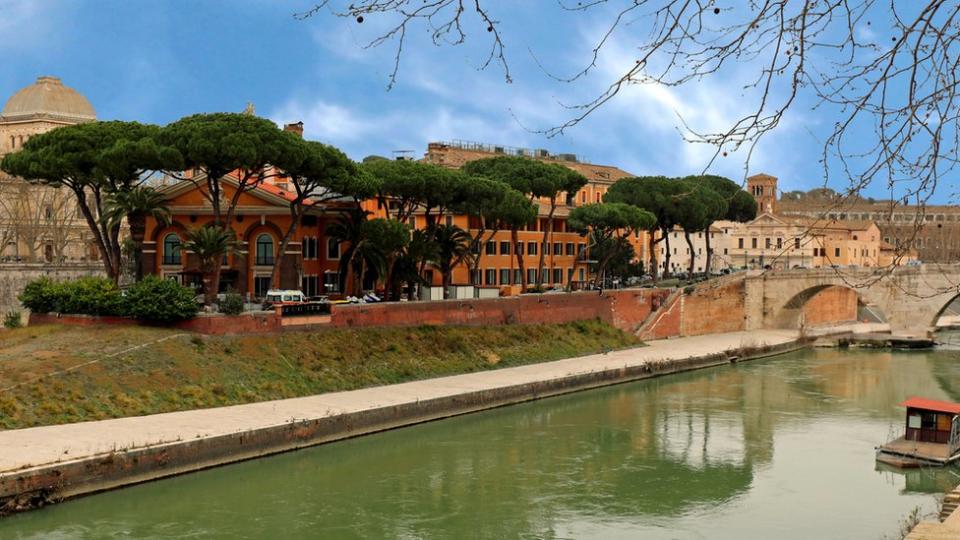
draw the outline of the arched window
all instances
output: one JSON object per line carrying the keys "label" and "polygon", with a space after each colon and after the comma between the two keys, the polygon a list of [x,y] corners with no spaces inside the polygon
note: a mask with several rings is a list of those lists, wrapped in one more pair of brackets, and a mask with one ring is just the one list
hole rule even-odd
{"label": "arched window", "polygon": [[174,233],[170,233],[164,237],[163,244],[163,265],[177,265],[181,264],[181,242],[179,237]]}
{"label": "arched window", "polygon": [[274,264],[274,245],[272,237],[268,234],[260,234],[256,240],[256,265],[270,265]]}

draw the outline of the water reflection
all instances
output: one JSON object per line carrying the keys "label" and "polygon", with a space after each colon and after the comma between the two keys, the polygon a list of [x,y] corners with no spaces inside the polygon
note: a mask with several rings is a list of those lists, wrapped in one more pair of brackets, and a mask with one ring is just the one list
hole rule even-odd
{"label": "water reflection", "polygon": [[950,471],[913,471],[905,475],[875,468],[872,449],[900,427],[903,412],[894,405],[910,394],[953,400],[960,389],[957,352],[900,353],[821,350],[587,392],[438,422],[218,469],[87,498],[0,522],[0,538],[103,536],[156,537],[390,537],[395,538],[636,536],[732,538],[745,535],[786,538],[877,536],[895,530],[898,518],[919,504],[934,510],[933,494],[957,482]]}

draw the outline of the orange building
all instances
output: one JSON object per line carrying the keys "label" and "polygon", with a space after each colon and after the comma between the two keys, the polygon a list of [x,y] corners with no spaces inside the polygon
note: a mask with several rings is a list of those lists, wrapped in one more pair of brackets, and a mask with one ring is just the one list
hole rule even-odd
{"label": "orange building", "polygon": [[[308,208],[299,227],[291,239],[284,254],[279,253],[280,243],[290,223],[289,202],[293,195],[280,187],[265,182],[254,189],[241,194],[231,226],[238,243],[234,252],[226,255],[223,261],[220,290],[235,289],[247,298],[262,298],[270,286],[275,259],[282,256],[279,272],[279,286],[285,289],[300,289],[308,296],[340,292],[337,272],[341,245],[326,239],[323,233],[326,225],[337,218],[347,205],[332,204]],[[202,282],[198,259],[184,247],[186,231],[212,223],[213,217],[212,208],[198,185],[187,180],[161,188],[172,216],[170,224],[165,226],[152,219],[148,220],[143,252],[144,274],[156,274],[182,283],[199,287]],[[229,200],[236,192],[238,182],[227,176],[222,181],[225,199]]]}
{"label": "orange building", "polygon": [[[543,245],[543,233],[548,227],[549,200],[539,201],[539,220],[519,232],[516,244],[511,239],[509,231],[486,231],[483,245],[473,254],[480,260],[474,271],[465,262],[454,269],[451,284],[498,288],[500,294],[518,294],[522,280],[515,253],[522,253],[528,286],[537,282],[537,268],[543,250],[542,283],[549,287],[578,288],[591,279],[586,237],[567,229],[566,219],[573,207],[601,201],[604,193],[616,180],[633,175],[614,167],[584,163],[568,153],[553,157],[541,150],[535,151],[461,143],[430,143],[423,161],[449,167],[459,167],[468,161],[509,153],[566,165],[587,177],[588,183],[578,192],[562,198],[555,212],[553,231]],[[239,243],[236,251],[224,258],[220,290],[232,288],[251,298],[261,298],[270,285],[274,261],[283,235],[290,223],[288,202],[293,197],[282,178],[277,178],[241,195],[232,227]],[[213,220],[212,210],[198,183],[183,181],[162,188],[173,218],[171,225],[163,226],[149,219],[142,265],[145,273],[154,273],[190,285],[200,286],[202,276],[197,259],[182,248],[187,230],[208,224]],[[279,278],[280,288],[302,289],[307,295],[348,293],[357,295],[360,291],[339,291],[337,274],[341,247],[325,236],[326,227],[353,204],[345,200],[341,204],[310,208],[283,255]],[[479,231],[479,221],[465,214],[448,214],[439,218],[446,224],[459,226],[475,236]],[[646,232],[630,236],[639,260],[648,261]],[[362,208],[381,218],[385,212],[375,199],[361,202]],[[223,179],[224,197],[229,201],[238,183],[229,176]],[[417,229],[427,228],[426,216],[416,212],[410,219],[410,225]],[[442,275],[428,267],[425,277],[433,286],[442,284]]]}
{"label": "orange building", "polygon": [[[542,270],[544,276],[543,283],[548,286],[578,288],[591,279],[589,264],[586,258],[587,238],[567,229],[566,219],[573,207],[600,202],[609,187],[618,180],[634,175],[615,167],[584,162],[572,154],[551,155],[548,151],[540,149],[534,150],[461,141],[429,143],[422,161],[451,168],[458,168],[471,161],[504,155],[521,156],[562,165],[578,172],[587,178],[587,183],[579,192],[558,198],[560,202],[554,214],[554,228],[545,245],[546,256]],[[528,285],[534,283],[536,268],[539,262],[543,232],[548,229],[549,200],[543,199],[539,201],[539,220],[519,232],[517,246],[512,245],[509,231],[499,231],[481,248],[479,268],[471,276],[468,268],[462,266],[454,272],[453,283],[495,287],[499,287],[504,295],[520,293],[520,273],[514,252],[522,249]],[[630,236],[638,260],[646,262],[648,246],[646,232]],[[474,235],[478,232],[478,224],[464,215],[445,216],[447,222],[465,229]],[[416,226],[425,227],[425,221],[419,215]],[[439,284],[439,276],[432,276],[433,283]]]}

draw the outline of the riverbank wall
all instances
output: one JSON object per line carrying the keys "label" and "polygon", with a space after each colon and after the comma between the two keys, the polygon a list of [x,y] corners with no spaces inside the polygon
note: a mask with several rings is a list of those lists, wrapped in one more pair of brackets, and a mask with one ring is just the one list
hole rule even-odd
{"label": "riverbank wall", "polygon": [[211,409],[0,432],[0,514],[21,511],[78,496],[371,433],[567,393],[785,353],[807,345],[793,332],[759,331],[675,339],[640,348],[545,363],[353,391]]}

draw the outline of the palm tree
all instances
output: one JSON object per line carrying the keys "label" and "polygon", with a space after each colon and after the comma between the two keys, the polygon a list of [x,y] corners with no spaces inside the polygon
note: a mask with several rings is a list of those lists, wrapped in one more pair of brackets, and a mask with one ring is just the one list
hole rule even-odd
{"label": "palm tree", "polygon": [[355,254],[358,248],[362,243],[364,234],[363,225],[370,212],[355,207],[326,228],[328,238],[346,246],[341,255],[338,270],[339,290],[346,292],[346,278],[354,260]]}
{"label": "palm tree", "polygon": [[166,225],[170,223],[170,212],[166,205],[166,197],[155,189],[148,186],[138,186],[129,190],[112,193],[107,196],[103,218],[110,224],[118,224],[126,217],[130,231],[130,237],[133,243],[134,271],[136,281],[140,281],[143,276],[142,263],[142,248],[145,235],[147,218],[151,217],[161,224]]}
{"label": "palm tree", "polygon": [[408,283],[408,298],[413,301],[416,286],[426,284],[425,280],[422,276],[422,270],[425,264],[438,258],[437,244],[433,241],[433,231],[413,230],[410,241],[394,264],[392,283],[397,290],[392,292],[392,298],[399,298],[399,289],[402,283]]}
{"label": "palm tree", "polygon": [[450,285],[453,269],[464,261],[468,261],[472,254],[470,249],[473,238],[468,232],[455,225],[440,225],[433,231],[433,241],[436,245],[436,253],[432,261],[433,265],[439,270],[443,278],[442,282],[445,290]]}
{"label": "palm tree", "polygon": [[200,269],[203,274],[204,296],[204,303],[209,306],[216,303],[217,293],[213,284],[219,282],[219,277],[223,256],[235,249],[236,241],[232,232],[216,226],[204,226],[187,232],[184,248],[194,254],[199,260]]}

